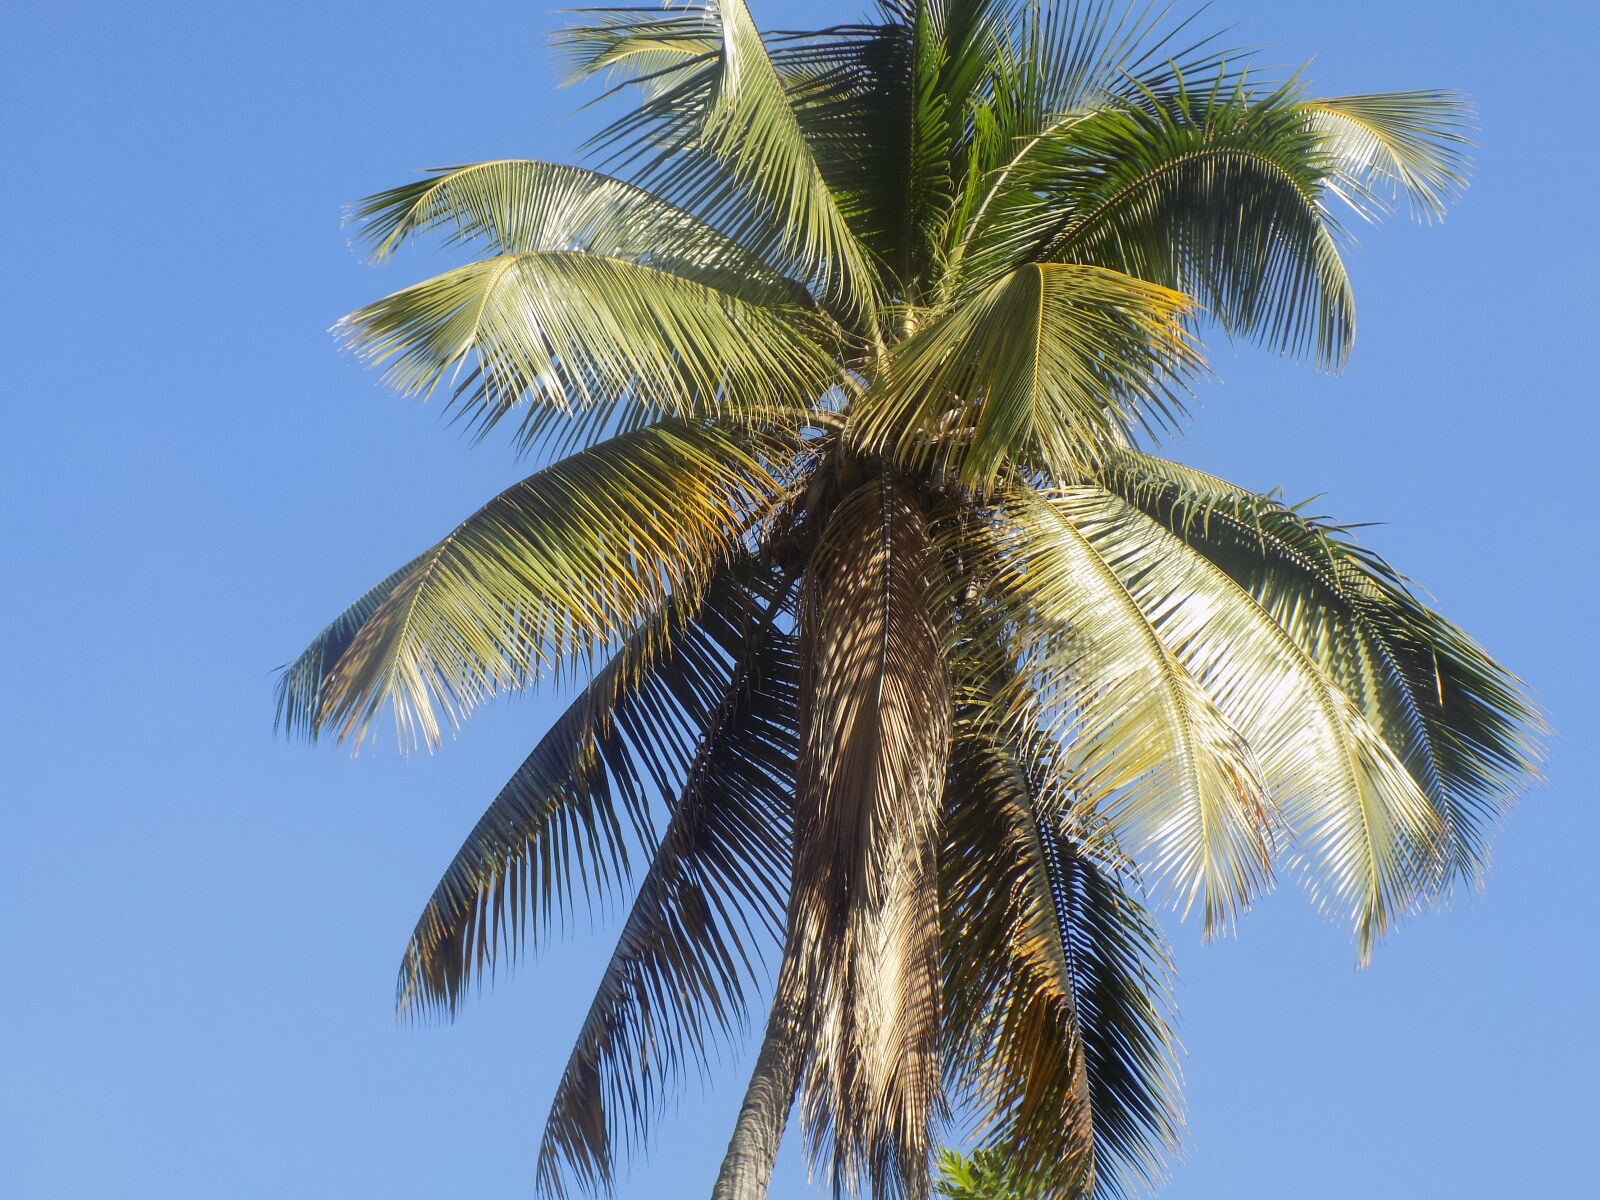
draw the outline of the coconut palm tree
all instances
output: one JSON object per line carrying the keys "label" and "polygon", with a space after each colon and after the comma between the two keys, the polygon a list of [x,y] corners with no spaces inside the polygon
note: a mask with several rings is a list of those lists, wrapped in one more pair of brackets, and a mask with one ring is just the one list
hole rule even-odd
{"label": "coconut palm tree", "polygon": [[403,959],[401,1010],[454,1013],[472,983],[573,905],[627,887],[633,902],[555,1095],[536,1168],[544,1192],[610,1185],[617,1160],[761,1001],[766,1027],[714,1195],[760,1197],[791,1110],[836,1187],[922,1200],[936,1136],[955,1119],[1050,1194],[1111,1192],[1156,1172],[1179,1127],[1163,945],[1145,903],[1169,903],[1221,931],[1287,866],[1367,952],[1400,915],[1482,874],[1487,834],[1534,764],[1534,717],[1515,680],[1343,528],[1153,453],[1181,416],[1206,329],[1337,368],[1354,329],[1337,214],[1371,217],[1399,202],[1436,217],[1462,181],[1464,104],[1454,94],[1423,91],[1314,100],[1295,81],[1268,85],[1187,27],[1092,1],[881,0],[862,24],[763,36],[742,0],[694,0],[657,9],[596,9],[557,38],[575,77],[602,76],[638,101],[595,138],[596,169],[516,159],[449,168],[368,199],[355,211],[378,259],[424,233],[484,255],[351,313],[341,333],[408,396],[440,391],[475,432],[502,429],[550,460],[360,598],[284,671],[279,715],[289,729],[358,740],[391,708],[403,741],[430,743],[495,693],[587,673],[587,683],[487,809],[429,899]]}

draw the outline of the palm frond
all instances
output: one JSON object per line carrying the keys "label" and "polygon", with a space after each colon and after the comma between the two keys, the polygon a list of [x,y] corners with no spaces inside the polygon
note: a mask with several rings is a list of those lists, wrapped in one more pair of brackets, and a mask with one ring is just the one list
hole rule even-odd
{"label": "palm frond", "polygon": [[[1147,619],[1147,627],[1173,653],[1251,750],[1279,814],[1297,840],[1296,854],[1319,906],[1352,922],[1363,959],[1376,939],[1427,890],[1444,832],[1439,817],[1402,762],[1355,705],[1255,599],[1206,558],[1126,502],[1095,487],[1061,489],[1048,502],[1054,517],[1094,550]],[[1092,757],[1084,768],[1084,778],[1094,779]]]}
{"label": "palm frond", "polygon": [[633,9],[594,10],[585,22],[565,29],[556,36],[577,79],[602,72],[645,85],[643,104],[598,134],[596,145],[610,145],[638,182],[726,232],[857,320],[871,317],[877,293],[877,271],[827,186],[744,0],[698,0],[665,10]]}
{"label": "palm frond", "polygon": [[656,737],[651,711],[673,711],[674,722],[703,733],[675,803],[555,1093],[540,1150],[537,1178],[546,1195],[564,1195],[568,1177],[589,1188],[610,1189],[619,1142],[636,1149],[670,1097],[670,1087],[690,1063],[705,1071],[711,1047],[745,1017],[747,989],[755,982],[752,956],[781,929],[787,892],[796,740],[798,669],[792,636],[774,627],[789,590],[785,579],[767,571],[758,596],[744,589],[706,599],[687,637],[675,638],[670,661],[730,664],[704,699],[675,679],[663,679],[654,709],[625,714],[624,726],[643,721]]}
{"label": "palm frond", "polygon": [[402,742],[438,742],[443,722],[455,722],[490,695],[527,684],[574,657],[629,635],[674,593],[695,591],[783,496],[782,477],[799,451],[705,424],[664,423],[626,433],[558,462],[505,491],[331,625],[285,672],[280,694],[285,723],[314,732],[331,728],[342,738],[364,736],[381,704],[391,703]]}
{"label": "palm frond", "polygon": [[1222,45],[1219,31],[1200,32],[1196,26],[1204,10],[1176,19],[1171,5],[1113,0],[1051,0],[1043,5],[1030,5],[1029,20],[1023,25],[1022,59],[1034,65],[1038,112],[1044,118],[1075,112],[1085,113],[1128,102],[1167,97],[1184,89],[1186,80],[1201,78],[1235,79],[1240,71],[1228,64],[1247,61],[1250,47]]}
{"label": "palm frond", "polygon": [[980,1108],[982,1153],[1004,1162],[1039,1195],[1120,1195],[1129,1181],[1151,1182],[1159,1175],[1162,1158],[1174,1150],[1180,1123],[1175,1045],[1164,1016],[1171,974],[1165,945],[1156,926],[1071,819],[1051,778],[1056,765],[1036,758],[1004,735],[1005,720],[971,694],[957,733],[945,803],[947,827],[941,866],[947,1018],[946,1055],[958,1087]]}
{"label": "palm frond", "polygon": [[1171,583],[1160,593],[1145,584],[1157,546],[1133,543],[1109,546],[1055,505],[1019,490],[1006,505],[1008,519],[979,549],[995,607],[986,619],[1013,629],[1018,672],[1009,703],[1043,704],[1049,715],[1042,730],[1026,728],[1012,735],[1068,745],[1065,767],[1082,808],[1109,822],[1128,851],[1147,863],[1182,912],[1198,906],[1207,934],[1226,927],[1270,881],[1274,816],[1257,756],[1180,640],[1163,631],[1188,598]]}
{"label": "palm frond", "polygon": [[486,976],[567,911],[575,894],[597,900],[630,876],[630,846],[656,846],[651,808],[686,779],[710,719],[731,692],[738,662],[726,647],[767,609],[782,586],[770,569],[743,555],[719,569],[702,594],[673,597],[627,639],[554,723],[490,804],[442,875],[407,944],[396,990],[400,1013],[454,1015],[473,982]]}
{"label": "palm frond", "polygon": [[1199,358],[1181,327],[1190,303],[1180,294],[1112,270],[1075,264],[1031,264],[990,286],[902,344],[886,366],[879,387],[856,403],[853,434],[863,446],[896,454],[907,465],[925,467],[935,455],[951,458],[963,483],[982,489],[1010,469],[1035,468],[1066,478],[1125,446],[1132,431],[1170,424],[1180,407],[1172,389],[1176,381],[1199,366]]}
{"label": "palm frond", "polygon": [[1112,0],[1061,0],[1055,3],[988,6],[1009,9],[1001,31],[984,48],[983,80],[973,89],[960,146],[967,159],[964,177],[969,202],[951,224],[956,260],[963,256],[967,242],[990,205],[1002,197],[1014,201],[1032,182],[1030,168],[1037,152],[1049,149],[1071,125],[1098,111],[1165,98],[1182,89],[1186,79],[1202,77],[1235,78],[1227,63],[1240,61],[1241,49],[1221,47],[1215,35],[1196,35],[1190,30],[1199,15],[1171,22],[1171,8]]}
{"label": "palm frond", "polygon": [[626,424],[640,424],[661,416],[717,416],[756,421],[794,418],[838,377],[837,368],[811,337],[802,313],[752,303],[729,292],[638,262],[575,251],[549,250],[507,254],[472,263],[401,290],[347,315],[335,329],[365,361],[385,367],[384,381],[404,395],[425,396],[449,381],[457,383],[451,400],[478,429],[486,430],[521,405],[528,409],[522,432],[526,441],[553,415],[567,419],[622,403],[630,410]]}
{"label": "palm frond", "polygon": [[603,173],[566,164],[522,159],[502,159],[433,170],[422,179],[370,196],[350,209],[377,262],[385,260],[403,243],[421,233],[443,229],[445,245],[482,246],[497,256],[560,251],[579,251],[651,266],[760,304],[809,305],[810,299],[801,285],[784,278],[728,236],[643,189]]}
{"label": "palm frond", "polygon": [[1463,94],[1444,91],[1406,91],[1310,100],[1305,105],[1313,129],[1322,137],[1333,162],[1329,187],[1356,209],[1369,216],[1383,213],[1404,196],[1415,216],[1425,220],[1442,219],[1449,202],[1465,188],[1470,161],[1472,108]]}
{"label": "palm frond", "polygon": [[1043,138],[1002,196],[990,205],[963,261],[964,290],[980,288],[1027,261],[1087,262],[1107,267],[1193,295],[1230,336],[1255,339],[1284,352],[1313,356],[1325,366],[1338,366],[1348,351],[1354,328],[1353,301],[1335,237],[1338,230],[1322,199],[1332,166],[1323,137],[1309,126],[1297,92],[1284,88],[1262,96],[1239,80],[1205,93],[1184,88],[1098,111]]}
{"label": "palm frond", "polygon": [[1141,509],[1223,570],[1270,614],[1359,709],[1407,768],[1438,812],[1446,833],[1439,885],[1446,888],[1455,877],[1481,886],[1489,855],[1488,837],[1518,792],[1537,774],[1542,719],[1517,680],[1462,631],[1419,600],[1407,581],[1383,560],[1351,539],[1346,530],[1201,472],[1148,455],[1131,455],[1103,473],[1104,485]]}
{"label": "palm frond", "polygon": [[276,690],[277,728],[289,736],[302,735],[314,741],[318,733],[328,679],[359,632],[390,596],[421,564],[424,555],[407,563],[372,587],[321,631],[294,661],[280,666]]}
{"label": "palm frond", "polygon": [[811,1061],[805,1079],[804,1110],[814,1156],[824,1158],[836,1189],[902,1193],[911,1200],[926,1196],[932,1120],[939,1110],[939,946],[936,867],[939,798],[947,759],[950,705],[939,637],[928,612],[932,555],[922,517],[913,500],[885,479],[863,484],[837,506],[809,563],[802,619],[802,724],[791,919],[809,1013]]}

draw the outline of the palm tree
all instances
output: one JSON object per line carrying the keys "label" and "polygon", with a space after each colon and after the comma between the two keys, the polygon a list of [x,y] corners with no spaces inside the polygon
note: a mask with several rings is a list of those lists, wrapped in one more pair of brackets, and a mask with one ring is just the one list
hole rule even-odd
{"label": "palm tree", "polygon": [[291,730],[358,740],[391,707],[403,742],[431,743],[494,693],[593,673],[469,834],[416,924],[399,978],[402,1011],[454,1013],[472,983],[571,905],[628,885],[633,903],[555,1095],[536,1168],[544,1192],[610,1185],[617,1160],[771,988],[764,1034],[714,1195],[761,1197],[791,1109],[835,1186],[922,1200],[936,1133],[957,1118],[1048,1194],[1098,1194],[1156,1174],[1179,1129],[1163,944],[1144,901],[1196,911],[1207,933],[1228,927],[1286,862],[1367,952],[1399,916],[1483,873],[1487,834],[1534,766],[1536,718],[1514,679],[1342,527],[1151,453],[1199,371],[1201,327],[1336,368],[1349,350],[1354,319],[1335,208],[1370,217],[1399,202],[1436,217],[1463,179],[1463,101],[1435,91],[1312,100],[1296,81],[1268,86],[1188,28],[1093,1],[880,0],[868,21],[809,33],[760,34],[742,0],[694,0],[657,9],[598,9],[558,37],[575,77],[603,76],[640,99],[595,139],[599,170],[518,159],[454,167],[369,198],[356,211],[378,259],[425,232],[487,255],[380,299],[342,321],[343,337],[409,396],[440,390],[474,431],[509,427],[522,448],[558,459],[501,494],[338,617],[282,675],[279,718]]}

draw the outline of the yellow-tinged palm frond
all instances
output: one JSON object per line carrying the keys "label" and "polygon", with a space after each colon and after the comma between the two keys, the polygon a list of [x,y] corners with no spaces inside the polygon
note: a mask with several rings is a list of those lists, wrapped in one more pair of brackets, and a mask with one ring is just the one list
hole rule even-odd
{"label": "yellow-tinged palm frond", "polygon": [[1160,543],[1096,518],[1085,496],[1047,501],[1020,489],[1004,500],[1005,524],[988,531],[979,552],[994,609],[988,619],[1012,630],[1016,677],[1003,699],[1025,716],[1043,706],[1042,728],[1014,729],[1012,737],[1059,742],[1068,746],[1058,786],[1071,787],[1082,810],[1110,823],[1124,847],[1166,885],[1182,912],[1199,906],[1207,932],[1227,926],[1271,880],[1271,849],[1275,822],[1261,750],[1242,734],[1242,706],[1275,698],[1273,676],[1236,670],[1231,678],[1194,652],[1199,642],[1174,627],[1215,622],[1220,614],[1188,611],[1194,598],[1178,579],[1160,578]]}
{"label": "yellow-tinged palm frond", "polygon": [[1132,453],[1103,471],[1102,483],[1182,538],[1250,593],[1358,708],[1400,759],[1437,810],[1445,832],[1438,883],[1444,889],[1456,877],[1481,886],[1487,865],[1489,835],[1523,783],[1537,774],[1541,717],[1517,680],[1462,631],[1420,601],[1402,576],[1338,527],[1201,472],[1152,456]]}
{"label": "yellow-tinged palm frond", "polygon": [[488,696],[530,682],[574,657],[630,634],[676,592],[702,587],[714,567],[727,560],[785,495],[783,478],[802,451],[705,424],[663,423],[619,435],[550,466],[500,494],[422,556],[359,601],[286,670],[280,689],[286,726],[361,738],[381,704],[392,704],[402,742],[437,742],[443,721],[454,722]]}
{"label": "yellow-tinged palm frond", "polygon": [[[349,315],[336,326],[341,337],[365,360],[385,368],[384,381],[405,395],[426,396],[448,380],[458,382],[452,400],[480,430],[490,427],[520,405],[528,406],[522,434],[529,438],[553,416],[571,418],[591,414],[631,426],[662,416],[717,416],[737,420],[795,423],[811,401],[839,377],[838,368],[812,337],[801,312],[760,306],[729,292],[638,262],[578,251],[548,250],[506,254],[466,265],[398,291]],[[629,409],[620,417],[609,408],[620,401]]]}
{"label": "yellow-tinged palm frond", "polygon": [[[1112,570],[1154,633],[1204,689],[1252,753],[1280,817],[1296,839],[1295,859],[1304,865],[1308,884],[1321,907],[1352,924],[1364,959],[1376,939],[1427,890],[1446,830],[1416,780],[1355,704],[1255,598],[1205,557],[1123,500],[1095,487],[1060,489],[1047,504],[1057,524]],[[1116,823],[1117,804],[1106,814]]]}
{"label": "yellow-tinged palm frond", "polygon": [[1382,213],[1403,196],[1414,214],[1426,220],[1442,219],[1449,202],[1465,187],[1469,159],[1471,106],[1462,94],[1448,91],[1403,91],[1311,100],[1305,103],[1312,128],[1322,137],[1325,152],[1333,159],[1329,186],[1353,207],[1370,215]]}
{"label": "yellow-tinged palm frond", "polygon": [[744,0],[700,0],[663,9],[601,9],[557,36],[576,78],[603,72],[645,85],[643,104],[602,133],[596,142],[615,146],[640,183],[728,233],[858,322],[872,320],[879,295],[877,268],[853,231],[822,174]]}
{"label": "yellow-tinged palm frond", "polygon": [[932,1121],[940,1110],[937,866],[939,804],[948,753],[950,702],[939,634],[929,613],[933,557],[923,515],[912,498],[887,479],[866,482],[838,503],[808,564],[801,622],[802,690],[791,924],[807,1007],[809,1056],[803,1102],[812,1148],[842,1190],[900,1191],[912,1200],[926,1196]]}
{"label": "yellow-tinged palm frond", "polygon": [[912,468],[948,467],[969,487],[985,488],[1009,469],[1042,470],[1066,478],[1126,446],[1135,431],[1168,424],[1180,409],[1172,390],[1175,381],[1199,367],[1199,357],[1181,327],[1192,306],[1184,295],[1104,267],[1036,262],[1023,267],[963,302],[899,346],[884,365],[879,382],[853,408],[851,435],[864,447],[889,453]]}

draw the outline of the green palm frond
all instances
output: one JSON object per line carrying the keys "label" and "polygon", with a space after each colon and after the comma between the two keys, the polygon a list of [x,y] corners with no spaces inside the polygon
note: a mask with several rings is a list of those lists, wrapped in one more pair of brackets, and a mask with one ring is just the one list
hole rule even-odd
{"label": "green palm frond", "polygon": [[1354,328],[1353,300],[1336,241],[1337,228],[1322,198],[1331,167],[1324,138],[1309,126],[1297,92],[1285,88],[1260,96],[1240,80],[1212,91],[1189,90],[1099,110],[1045,137],[973,234],[963,266],[964,288],[981,287],[1025,261],[1087,262],[1105,266],[1193,295],[1227,333],[1337,366],[1348,351]]}
{"label": "green palm frond", "polygon": [[1130,455],[1104,472],[1104,484],[1178,535],[1250,593],[1352,701],[1403,762],[1436,809],[1445,829],[1440,887],[1456,877],[1481,886],[1487,865],[1489,836],[1524,781],[1538,773],[1535,738],[1543,722],[1517,680],[1462,631],[1421,602],[1403,577],[1339,528],[1203,473],[1149,455]]}
{"label": "green palm frond", "polygon": [[858,320],[873,314],[878,273],[825,182],[744,0],[699,0],[669,9],[598,10],[584,23],[567,28],[557,37],[576,79],[600,73],[645,85],[642,105],[597,136],[596,145],[610,145],[640,183],[721,229]]}
{"label": "green palm frond", "polygon": [[363,737],[381,704],[392,704],[402,742],[438,742],[443,720],[453,723],[489,696],[530,682],[574,657],[630,634],[675,593],[697,589],[783,497],[784,449],[708,425],[660,424],[620,435],[556,463],[502,493],[404,570],[359,601],[286,670],[282,693],[286,723],[315,732],[330,727],[341,737]]}
{"label": "green palm frond", "polygon": [[1222,49],[1213,36],[1191,34],[1194,18],[1169,22],[1170,9],[1126,4],[1119,0],[1066,0],[1048,5],[986,5],[1009,11],[1004,30],[981,46],[982,79],[969,93],[953,157],[960,165],[961,201],[946,223],[951,286],[960,280],[960,262],[992,206],[1012,204],[1033,187],[1035,159],[1055,147],[1062,132],[1093,113],[1181,91],[1184,79],[1214,76],[1232,78],[1226,63],[1239,52]]}
{"label": "green palm frond", "polygon": [[370,196],[350,210],[372,248],[374,261],[384,261],[406,240],[430,230],[443,229],[445,245],[484,246],[498,256],[574,250],[651,266],[759,304],[810,306],[811,300],[801,285],[786,279],[726,235],[641,188],[598,172],[560,163],[509,158],[434,170],[423,179]]}
{"label": "green palm frond", "polygon": [[1172,390],[1175,381],[1198,367],[1199,360],[1181,326],[1190,304],[1181,294],[1105,268],[1072,264],[1030,264],[992,285],[901,345],[885,366],[882,381],[855,409],[852,433],[863,446],[892,453],[912,467],[926,467],[931,459],[947,458],[965,485],[983,488],[1017,463],[1066,478],[1126,446],[1134,431],[1170,424],[1179,407]]}
{"label": "green palm frond", "polygon": [[1443,90],[1382,93],[1315,100],[1305,103],[1311,123],[1334,162],[1329,187],[1360,212],[1382,213],[1404,196],[1414,215],[1426,220],[1441,220],[1450,201],[1465,188],[1469,165],[1471,106],[1462,94]]}
{"label": "green palm frond", "polygon": [[802,709],[791,920],[810,1017],[810,1053],[803,1104],[812,1148],[840,1188],[901,1189],[910,1200],[926,1195],[932,1122],[940,1110],[938,1039],[940,1015],[936,873],[938,809],[948,751],[950,708],[939,635],[928,613],[933,558],[924,521],[914,501],[886,479],[864,483],[837,506],[809,563],[801,625]]}
{"label": "green palm frond", "polygon": [[520,405],[529,408],[522,434],[530,438],[552,415],[569,418],[624,403],[634,425],[662,416],[715,416],[767,422],[794,418],[839,376],[836,367],[810,336],[799,313],[754,304],[726,291],[638,262],[578,251],[550,250],[508,254],[475,262],[398,291],[343,318],[336,331],[364,360],[385,368],[384,381],[404,395],[425,396],[450,380],[458,383],[452,400],[478,429],[487,429]]}
{"label": "green palm frond", "polygon": [[654,711],[667,711],[703,735],[693,756],[679,772],[684,781],[556,1091],[540,1150],[537,1179],[547,1194],[564,1195],[567,1176],[588,1188],[609,1188],[619,1145],[640,1146],[688,1060],[705,1070],[713,1043],[743,1021],[754,956],[763,942],[773,943],[782,924],[789,867],[798,670],[792,636],[773,627],[789,588],[767,570],[760,580],[765,608],[748,591],[709,596],[689,632],[674,639],[667,661],[712,673],[700,660],[729,664],[710,697],[676,698],[691,690],[674,678],[663,679],[655,704],[618,718],[631,729],[644,722],[656,733]]}

